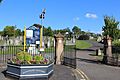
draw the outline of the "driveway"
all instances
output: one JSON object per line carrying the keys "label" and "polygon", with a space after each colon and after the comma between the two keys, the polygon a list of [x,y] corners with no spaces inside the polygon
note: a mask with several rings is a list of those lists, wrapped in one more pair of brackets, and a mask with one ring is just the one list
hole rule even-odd
{"label": "driveway", "polygon": [[[91,54],[95,51],[92,51],[98,48],[100,48],[100,45],[97,45],[96,41],[95,43],[93,42],[94,45],[90,48],[82,51],[80,50],[77,51],[77,68],[81,70],[87,75],[90,80],[120,80],[120,76],[119,78],[120,72],[120,67],[110,66],[102,64],[97,62],[95,57],[93,56],[88,55]],[[90,50],[91,49],[93,50]]]}

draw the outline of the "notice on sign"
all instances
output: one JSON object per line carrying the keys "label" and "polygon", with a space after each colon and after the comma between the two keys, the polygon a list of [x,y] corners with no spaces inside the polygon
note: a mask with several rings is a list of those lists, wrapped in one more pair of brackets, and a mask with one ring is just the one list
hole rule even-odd
{"label": "notice on sign", "polygon": [[28,38],[32,38],[33,36],[33,30],[26,30],[26,37]]}

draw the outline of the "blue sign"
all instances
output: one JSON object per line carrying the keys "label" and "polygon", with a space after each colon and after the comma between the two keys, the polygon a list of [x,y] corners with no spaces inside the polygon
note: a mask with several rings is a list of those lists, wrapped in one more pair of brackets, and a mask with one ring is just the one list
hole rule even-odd
{"label": "blue sign", "polygon": [[36,41],[40,41],[40,29],[26,29],[26,43],[29,44],[36,44]]}

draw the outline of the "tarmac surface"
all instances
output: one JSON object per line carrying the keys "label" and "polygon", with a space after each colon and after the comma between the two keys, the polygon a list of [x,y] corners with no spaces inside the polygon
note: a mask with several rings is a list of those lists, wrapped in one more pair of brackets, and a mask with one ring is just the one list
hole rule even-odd
{"label": "tarmac surface", "polygon": [[95,50],[100,48],[104,45],[100,45],[100,44],[96,42],[93,42],[87,41],[93,45],[91,48],[84,50],[78,50],[77,53],[77,68],[82,71],[83,71],[85,75],[90,79],[87,80],[120,80],[120,67],[106,65],[101,63],[97,61],[95,56],[93,56],[89,55],[92,54],[96,51]]}

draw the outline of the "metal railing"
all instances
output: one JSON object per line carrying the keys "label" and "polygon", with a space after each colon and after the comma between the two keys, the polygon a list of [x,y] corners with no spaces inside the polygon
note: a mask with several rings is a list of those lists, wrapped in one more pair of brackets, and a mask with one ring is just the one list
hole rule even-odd
{"label": "metal railing", "polygon": [[[5,65],[7,64],[8,60],[15,58],[18,52],[19,53],[24,52],[23,50],[23,46],[0,46],[0,64]],[[26,51],[25,52],[26,52],[30,55],[31,55],[33,59],[34,57],[34,56],[38,55],[42,55],[44,58],[48,59],[53,62],[54,62],[55,54],[55,48],[53,47],[43,49],[45,50],[40,52],[39,50],[40,49],[35,46],[26,46]]]}

